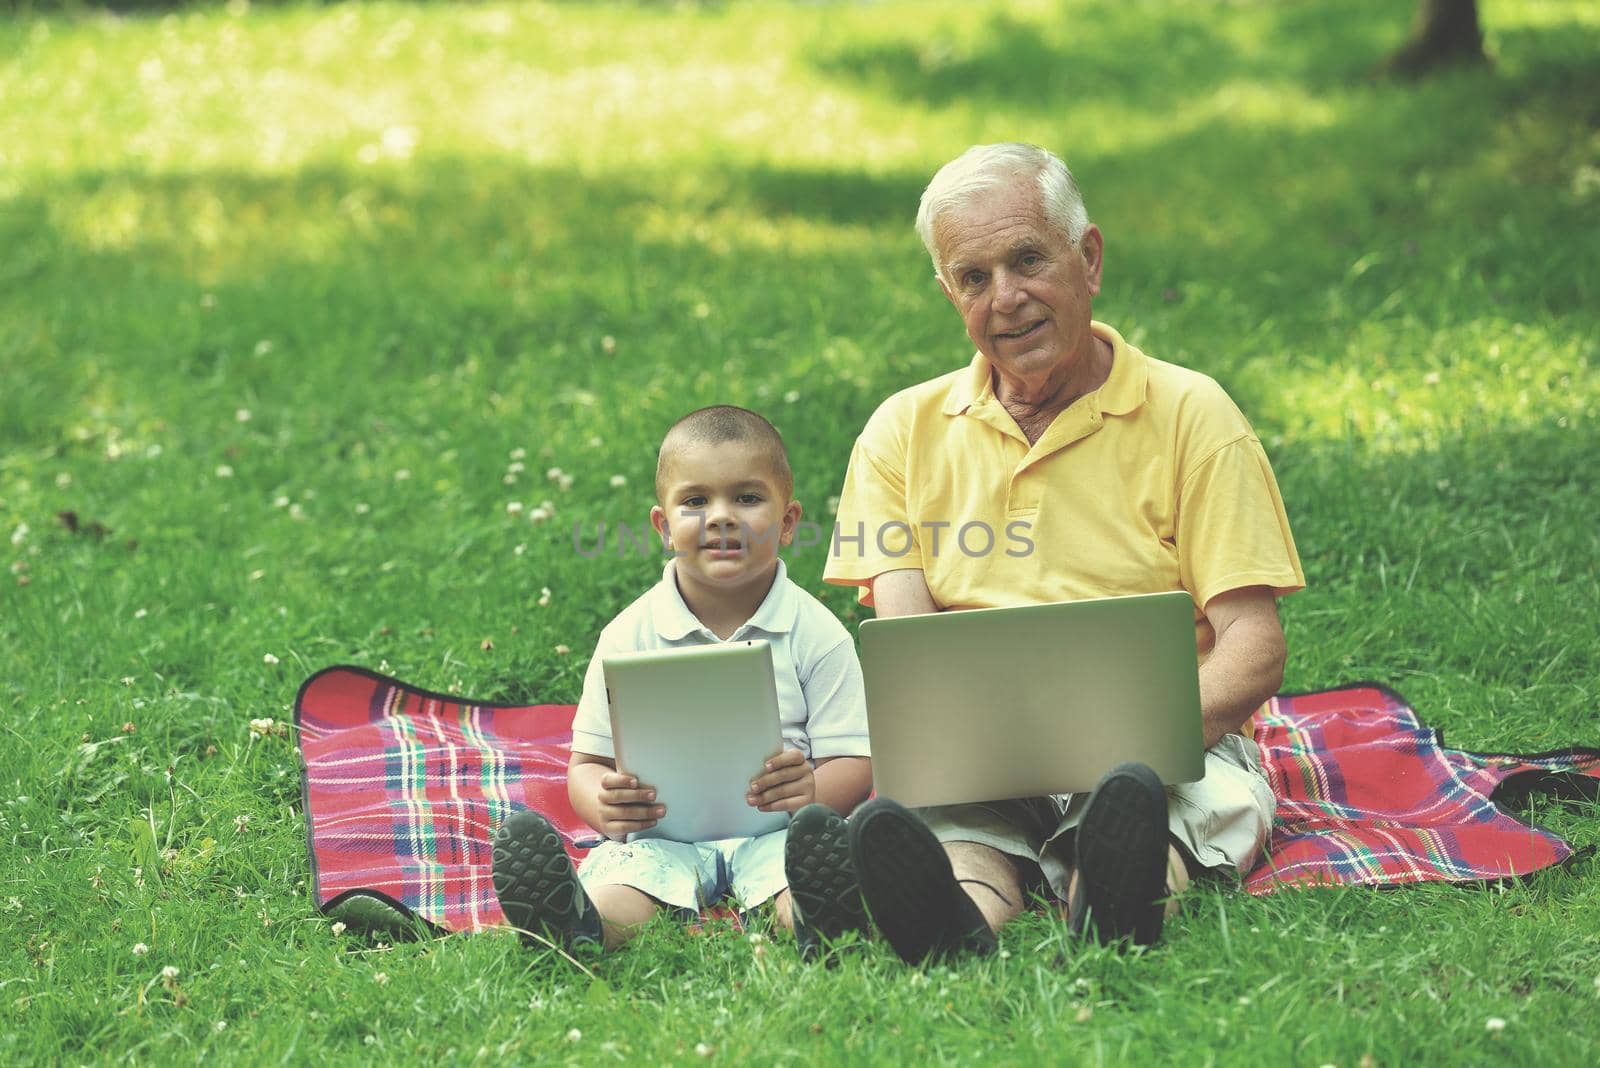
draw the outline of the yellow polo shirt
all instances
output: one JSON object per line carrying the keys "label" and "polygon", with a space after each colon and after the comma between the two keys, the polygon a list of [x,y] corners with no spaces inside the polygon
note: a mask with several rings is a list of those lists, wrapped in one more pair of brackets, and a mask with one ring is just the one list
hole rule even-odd
{"label": "yellow polo shirt", "polygon": [[989,360],[979,353],[967,367],[894,394],[875,411],[854,446],[841,496],[825,581],[860,586],[861,603],[872,605],[870,580],[886,571],[920,567],[935,601],[942,609],[991,607],[1182,590],[1194,599],[1197,645],[1203,660],[1215,639],[1201,608],[1219,593],[1247,586],[1267,586],[1280,596],[1304,587],[1304,578],[1279,491],[1262,445],[1247,420],[1215,381],[1197,372],[1148,357],[1105,324],[1094,322],[1091,330],[1114,349],[1108,381],[1061,412],[1033,446],[995,397]]}

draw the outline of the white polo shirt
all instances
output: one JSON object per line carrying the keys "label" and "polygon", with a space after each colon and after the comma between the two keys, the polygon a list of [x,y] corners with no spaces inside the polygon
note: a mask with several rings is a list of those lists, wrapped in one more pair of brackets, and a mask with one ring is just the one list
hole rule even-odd
{"label": "white polo shirt", "polygon": [[[783,735],[787,746],[800,749],[810,760],[869,755],[866,703],[860,665],[850,633],[822,603],[788,579],[785,562],[779,559],[773,585],[754,615],[726,640],[730,642],[761,638],[770,642]],[[667,562],[661,581],[635,600],[603,629],[586,673],[583,691],[573,722],[573,750],[600,757],[614,757],[601,658],[615,653],[722,644],[688,607],[677,586],[672,560]]]}

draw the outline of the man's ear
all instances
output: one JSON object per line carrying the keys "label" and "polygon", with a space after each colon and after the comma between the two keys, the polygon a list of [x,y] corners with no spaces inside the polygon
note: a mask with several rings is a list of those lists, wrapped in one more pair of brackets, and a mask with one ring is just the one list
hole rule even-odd
{"label": "man's ear", "polygon": [[1096,296],[1100,293],[1103,266],[1104,244],[1103,236],[1096,226],[1089,224],[1079,242],[1079,249],[1085,260],[1088,288],[1090,296]]}
{"label": "man's ear", "polygon": [[948,301],[954,306],[958,307],[955,296],[940,272],[936,272],[935,277]]}

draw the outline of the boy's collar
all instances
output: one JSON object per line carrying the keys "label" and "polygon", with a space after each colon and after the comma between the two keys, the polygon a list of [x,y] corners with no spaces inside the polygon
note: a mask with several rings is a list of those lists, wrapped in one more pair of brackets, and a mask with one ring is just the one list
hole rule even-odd
{"label": "boy's collar", "polygon": [[[656,601],[652,615],[655,628],[660,638],[669,641],[678,641],[702,631],[711,633],[688,606],[677,586],[673,560],[667,560],[662,578],[655,591]],[[787,591],[787,571],[785,562],[780,558],[776,561],[777,567],[772,584],[758,609],[728,640],[735,640],[751,629],[770,634],[786,633],[793,629],[797,609]]]}

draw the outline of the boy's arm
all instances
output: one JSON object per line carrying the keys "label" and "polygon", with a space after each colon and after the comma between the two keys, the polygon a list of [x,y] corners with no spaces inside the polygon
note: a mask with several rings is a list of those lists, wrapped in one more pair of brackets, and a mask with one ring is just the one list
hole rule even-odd
{"label": "boy's arm", "polygon": [[847,632],[829,617],[830,628],[839,636],[832,648],[802,668],[802,688],[808,711],[806,727],[815,768],[798,749],[787,749],[766,763],[765,773],[752,782],[747,802],[764,811],[796,811],[815,799],[846,815],[871,794],[871,766],[867,751],[867,731],[864,686],[854,646]]}
{"label": "boy's arm", "polygon": [[846,817],[870,795],[872,784],[871,758],[863,756],[842,756],[818,760],[815,769],[815,795],[817,801],[827,805]]}
{"label": "boy's arm", "polygon": [[645,784],[640,784],[634,776],[616,772],[614,759],[573,750],[569,761],[568,784],[569,800],[577,814],[593,829],[609,838],[624,840],[628,834],[652,828],[665,814],[665,805],[655,804],[655,789]]}

